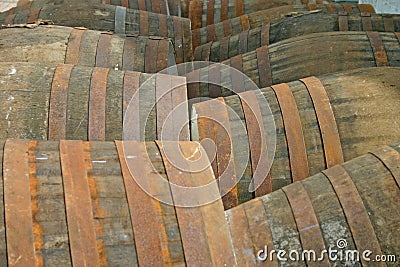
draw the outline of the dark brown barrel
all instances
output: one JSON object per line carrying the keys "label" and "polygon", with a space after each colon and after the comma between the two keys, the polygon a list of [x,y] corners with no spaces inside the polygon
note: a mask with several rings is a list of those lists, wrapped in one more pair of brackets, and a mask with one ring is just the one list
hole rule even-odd
{"label": "dark brown barrel", "polygon": [[[261,87],[269,86],[275,84],[291,81],[304,77],[354,69],[366,67],[385,66],[400,66],[400,33],[358,32],[330,32],[326,33],[316,33],[284,40],[269,46],[263,46],[254,51],[239,55],[222,62],[222,63],[235,68],[245,74],[256,84]],[[221,80],[229,84],[235,78],[228,72],[221,72]],[[200,91],[202,96],[209,96],[209,85],[203,84]],[[205,53],[202,55],[195,54],[196,60],[209,60],[209,55]],[[233,93],[224,89],[219,95],[226,96]],[[190,89],[189,95],[197,96],[199,93]],[[243,91],[248,90],[249,83],[246,83],[241,90]]]}
{"label": "dark brown barrel", "polygon": [[[106,4],[111,5],[120,6],[132,9],[145,11],[162,14],[176,16],[181,16],[181,12],[180,8],[181,6],[179,1],[170,0],[166,1],[162,0],[154,0],[150,1],[140,0],[85,0],[88,2],[98,4]],[[29,4],[33,7],[40,7],[46,5],[60,5],[65,3],[72,4],[76,4],[82,1],[76,0],[35,0],[31,3],[26,3],[26,0],[19,0],[18,4],[21,5]]]}
{"label": "dark brown barrel", "polygon": [[85,27],[92,30],[105,31],[112,31],[119,34],[130,34],[146,36],[154,36],[167,37],[173,40],[176,56],[177,63],[192,60],[192,40],[190,28],[190,22],[188,19],[143,11],[107,5],[83,2],[75,4],[51,5],[34,8],[30,6],[18,6],[10,11],[6,12],[0,13],[0,23],[5,25],[12,24],[17,24],[34,23],[40,20],[51,20],[54,24],[71,27]]}
{"label": "dark brown barrel", "polygon": [[3,29],[0,33],[0,57],[2,62],[30,62],[53,63],[64,63],[84,66],[110,68],[118,70],[127,70],[151,73],[155,73],[174,65],[175,63],[174,49],[170,40],[166,38],[153,37],[116,35],[105,32],[94,31],[80,28],[75,28],[56,26],[41,26],[33,29],[17,28]]}
{"label": "dark brown barrel", "polygon": [[[320,32],[349,31],[364,31],[395,32],[400,31],[400,15],[360,14],[329,14],[318,12],[320,13],[311,13],[286,17],[280,20],[275,20],[256,28],[244,31],[239,34],[224,38],[218,41],[202,45],[196,48],[194,53],[195,55],[204,54],[209,54],[209,60],[213,62],[218,62],[226,60],[231,57],[248,52],[253,51],[262,46],[267,45],[291,38],[308,34]],[[223,53],[220,51],[227,51]]]}
{"label": "dark brown barrel", "polygon": [[[161,179],[179,185],[199,186],[211,182],[214,178],[210,168],[194,173],[187,170],[180,171],[180,175],[174,175],[177,169],[169,166],[169,158],[164,155],[165,146],[171,144],[130,142],[99,142],[65,141],[58,142],[19,140],[8,140],[1,148],[1,190],[0,207],[1,211],[0,266],[162,266],[181,265],[197,266],[205,264],[211,266],[234,266],[234,257],[230,245],[230,239],[221,199],[208,204],[189,208],[170,205],[158,200],[150,195],[168,198],[173,204],[183,200],[179,191],[171,190],[169,186],[160,186],[155,179]],[[197,142],[177,142],[186,158],[188,154],[198,159],[203,149]],[[146,180],[148,193],[144,192],[130,172],[133,167],[134,173],[141,172]],[[218,195],[217,185],[210,187],[209,193]]]}
{"label": "dark brown barrel", "polygon": [[[340,73],[329,74],[315,78],[309,78],[289,83],[261,89],[262,97],[251,91],[224,98],[198,103],[193,106],[192,138],[201,140],[208,138],[214,141],[218,149],[221,139],[229,138],[224,150],[217,150],[214,163],[233,156],[232,171],[240,180],[235,189],[236,201],[224,204],[226,208],[245,202],[252,198],[278,189],[295,181],[302,180],[323,170],[359,156],[378,146],[394,142],[400,138],[399,109],[400,104],[399,83],[400,68],[366,68]],[[253,178],[263,182],[256,193],[248,191],[254,171],[260,166],[261,170],[268,170],[268,159],[259,162],[261,152],[275,156],[269,174],[260,172]],[[217,177],[223,174],[227,168],[216,168]],[[222,112],[212,113],[219,102]],[[276,137],[276,151],[272,139],[268,139],[273,133]],[[227,117],[225,121],[218,118],[224,111]],[[219,127],[206,128],[213,125],[218,120]],[[245,170],[241,178],[240,169]],[[271,121],[273,118],[276,129]],[[271,111],[267,110],[267,103]],[[250,151],[248,156],[245,151]]]}
{"label": "dark brown barrel", "polygon": [[233,18],[225,21],[206,26],[196,25],[192,20],[193,47],[195,48],[200,45],[204,44],[211,41],[216,41],[229,36],[239,34],[243,31],[259,27],[273,20],[282,19],[288,16],[290,17],[294,17],[311,12],[336,13],[354,13],[358,14],[363,13],[375,13],[374,8],[370,5],[361,4],[357,5],[351,5],[351,11],[349,8],[345,9],[343,5],[335,3],[331,3],[327,5],[318,5],[314,7],[308,6],[295,6],[289,5],[263,10]]}
{"label": "dark brown barrel", "polygon": [[[270,194],[253,200],[225,212],[226,213],[230,228],[234,250],[240,266],[255,266],[265,264],[269,266],[278,266],[283,263],[287,266],[328,266],[333,263],[344,267],[351,260],[353,266],[397,266],[400,249],[400,239],[399,232],[400,222],[399,209],[400,193],[398,181],[392,170],[380,159],[369,153],[299,182],[292,184]],[[392,159],[394,164],[400,166],[400,142],[379,150],[383,158]],[[324,249],[332,252],[330,261],[327,253],[322,254]],[[282,258],[281,262],[277,259],[277,255]]]}
{"label": "dark brown barrel", "polygon": [[[179,104],[186,106],[187,93],[184,77],[164,75],[148,80],[152,75],[128,71],[116,71],[111,69],[83,67],[66,64],[58,65],[51,64],[47,65],[36,63],[0,63],[0,72],[1,104],[0,113],[3,119],[0,128],[0,138],[24,138],[44,140],[56,140],[65,139],[98,141],[105,140],[122,140],[124,115],[129,114],[128,121],[134,125],[125,124],[127,130],[141,128],[141,132],[133,132],[133,140],[155,140],[160,139],[162,129],[169,132],[164,135],[165,140],[189,140],[188,116],[187,107],[184,111],[173,112]],[[156,84],[161,82],[167,84],[184,84],[160,98],[163,87]],[[168,115],[173,119],[171,125],[165,126]],[[171,137],[169,133],[181,133]],[[145,88],[138,89],[147,81]],[[131,100],[136,102],[129,105]],[[160,99],[156,103],[156,97]]]}

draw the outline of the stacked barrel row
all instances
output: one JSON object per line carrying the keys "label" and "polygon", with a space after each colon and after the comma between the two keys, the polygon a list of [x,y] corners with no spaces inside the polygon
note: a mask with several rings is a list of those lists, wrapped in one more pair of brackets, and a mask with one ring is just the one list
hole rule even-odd
{"label": "stacked barrel row", "polygon": [[[319,262],[300,255],[313,249],[319,257],[327,249],[370,251],[369,258],[333,260],[335,265],[358,264],[366,266],[380,257],[387,259],[387,266],[395,266],[400,252],[399,236],[400,164],[400,96],[400,18],[395,15],[377,15],[371,5],[339,4],[308,0],[245,1],[241,0],[131,0],[20,0],[17,7],[0,14],[0,102],[0,137],[1,141],[0,266],[251,266],[267,263],[273,266],[331,266],[328,256]],[[300,256],[291,262],[270,253],[296,250]],[[193,60],[217,61],[225,65],[197,65]]]}

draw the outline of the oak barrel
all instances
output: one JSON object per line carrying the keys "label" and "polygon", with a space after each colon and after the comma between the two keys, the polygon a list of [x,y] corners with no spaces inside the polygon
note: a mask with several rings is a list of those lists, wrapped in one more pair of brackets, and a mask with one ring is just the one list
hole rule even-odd
{"label": "oak barrel", "polygon": [[370,5],[363,4],[347,6],[335,3],[331,3],[326,5],[317,5],[315,8],[310,6],[284,6],[263,10],[233,18],[228,20],[199,28],[192,23],[193,44],[193,48],[211,41],[216,41],[228,36],[239,34],[243,31],[259,27],[273,20],[282,19],[288,16],[296,16],[310,12],[339,13],[347,14],[352,13],[360,14],[361,13],[375,13],[374,8]]}
{"label": "oak barrel", "polygon": [[190,2],[189,9],[189,17],[192,23],[192,29],[197,29],[238,17],[249,14],[252,18],[252,13],[262,11],[263,14],[267,14],[274,17],[277,15],[275,12],[289,11],[312,10],[322,9],[334,12],[338,9],[339,11],[356,12],[360,9],[363,12],[367,12],[374,13],[374,9],[372,5],[367,4],[361,5],[348,5],[350,4],[339,5],[335,3],[329,3],[323,6],[323,2],[305,4],[299,3],[295,3],[291,0],[281,0],[265,1],[255,0],[247,1],[241,0],[237,1],[229,0],[196,0]]}
{"label": "oak barrel", "polygon": [[[169,1],[161,0],[144,1],[142,0],[87,0],[85,1],[97,4],[106,4],[111,5],[120,6],[132,9],[145,11],[162,14],[176,16],[181,16],[181,12],[180,8],[181,6],[179,1],[167,0]],[[46,5],[60,5],[65,3],[70,4],[76,4],[82,1],[76,0],[35,0],[30,2],[29,0],[19,0],[17,5],[30,5],[35,8]]]}
{"label": "oak barrel", "polygon": [[[224,197],[225,208],[230,208],[253,198],[278,189],[293,182],[306,178],[328,168],[362,155],[378,146],[394,142],[400,138],[399,110],[400,102],[400,86],[399,82],[400,68],[366,68],[314,77],[261,89],[262,94],[255,91],[249,91],[225,98],[219,98],[194,104],[192,114],[192,139],[203,141],[217,176],[230,176],[235,181],[240,179],[236,187]],[[249,192],[249,187],[258,187],[255,192]],[[254,175],[255,183],[250,182]],[[216,145],[209,144],[211,139]],[[267,172],[272,163],[271,171]]]}
{"label": "oak barrel", "polygon": [[[162,130],[167,132],[163,139],[168,140],[189,140],[189,133],[187,105],[186,101],[187,97],[186,82],[185,78],[171,75],[159,75],[155,77],[149,74],[129,71],[116,71],[112,69],[76,66],[69,64],[7,63],[0,63],[0,99],[1,103],[0,112],[2,119],[0,123],[0,139],[17,138],[43,140],[55,140],[66,139],[95,141],[110,140],[121,140],[123,136],[123,125],[125,117],[125,137],[132,132],[131,138],[144,141],[161,139]],[[160,84],[180,85],[164,96],[164,87]],[[177,109],[178,104],[186,108]],[[168,118],[174,122],[164,125],[169,122]]]}
{"label": "oak barrel", "polygon": [[[291,81],[304,77],[354,69],[366,67],[385,66],[400,66],[400,33],[366,32],[329,32],[327,33],[316,33],[284,40],[269,46],[263,46],[254,51],[238,55],[227,60],[222,63],[232,67],[247,75],[257,86],[264,87],[279,83]],[[249,83],[235,82],[231,72],[220,72],[220,80],[227,84],[235,83],[242,92],[248,90]],[[192,85],[189,91],[190,98],[199,96],[210,97],[210,85],[201,83],[200,88]],[[209,54],[195,54],[195,60],[209,60]],[[214,96],[226,96],[233,93],[222,88],[222,92],[214,92]],[[221,49],[221,54],[229,51]]]}
{"label": "oak barrel", "polygon": [[[322,249],[334,249],[346,251],[360,250],[359,260],[352,261],[368,265],[367,261],[360,255],[366,250],[372,250],[367,256],[373,261],[376,255],[391,256],[387,266],[396,266],[392,255],[399,256],[399,210],[400,192],[399,188],[400,143],[382,147],[362,156],[229,210],[224,213],[221,199],[205,205],[188,208],[168,205],[146,194],[133,178],[129,170],[145,172],[151,194],[167,196],[172,203],[184,199],[180,192],[157,186],[155,176],[169,182],[194,187],[211,182],[214,178],[210,168],[196,174],[187,171],[181,172],[182,181],[175,175],[178,170],[172,166],[164,150],[170,143],[107,142],[6,140],[1,146],[0,235],[0,265],[5,266],[84,266],[86,262],[94,266],[160,266],[164,265],[213,266],[254,266],[262,263],[265,250],[297,250],[300,259],[286,262],[288,266],[329,266],[327,256],[316,265],[312,253],[309,261],[301,259],[302,253],[311,250],[316,251],[314,257],[320,257]],[[196,142],[179,142],[183,155],[200,158],[201,148]],[[270,266],[280,266],[275,254],[274,260],[264,257]],[[214,185],[207,194],[218,194],[218,188]],[[339,257],[336,264],[343,264],[350,261]],[[201,200],[201,194],[191,199]],[[376,262],[374,266],[386,266]]]}
{"label": "oak barrel", "polygon": [[[194,54],[205,54],[209,55],[209,61],[218,62],[226,60],[231,57],[248,52],[253,51],[262,46],[278,42],[282,40],[313,33],[324,32],[347,31],[366,31],[389,32],[400,32],[400,15],[364,14],[344,14],[340,13],[336,14],[319,13],[309,13],[298,15],[290,16],[279,20],[275,20],[253,29],[243,31],[239,34],[226,37],[214,42],[205,44],[200,46],[195,49]],[[220,52],[224,50],[228,50],[224,53]]]}
{"label": "oak barrel", "polygon": [[151,73],[155,73],[174,65],[175,61],[174,49],[170,40],[166,38],[156,37],[132,36],[126,36],[111,34],[106,32],[94,31],[85,29],[56,26],[42,26],[32,29],[25,28],[19,29],[13,28],[0,30],[0,57],[2,62],[29,62],[52,63],[64,63],[84,66],[110,68],[118,70],[127,70]]}
{"label": "oak barrel", "polygon": [[[329,266],[333,264],[337,266],[397,266],[400,252],[400,210],[398,204],[400,200],[400,175],[399,171],[400,161],[400,142],[389,146],[384,146],[364,155],[299,182],[292,184],[265,196],[253,200],[225,212],[226,213],[238,266],[257,266],[261,265],[274,266]],[[331,258],[326,252],[323,256],[323,249],[331,251]],[[283,259],[278,261],[277,255]]]}
{"label": "oak barrel", "polygon": [[[230,248],[229,236],[222,203],[220,199],[206,205],[187,208],[167,204],[147,194],[131,176],[140,171],[148,184],[141,184],[151,195],[166,198],[173,203],[183,203],[185,199],[178,190],[171,190],[169,186],[161,186],[156,179],[161,179],[178,185],[194,187],[214,181],[210,168],[194,173],[187,170],[179,170],[168,162],[172,158],[166,157],[165,150],[172,143],[106,142],[63,141],[59,142],[18,140],[8,140],[1,148],[1,158],[2,170],[1,174],[0,223],[0,266],[11,266],[160,266],[169,265],[192,266],[220,264],[233,267],[233,254]],[[174,143],[179,145],[185,157],[192,156],[193,160],[201,159],[202,148],[195,142]],[[209,187],[208,194],[218,195],[217,185]]]}
{"label": "oak barrel", "polygon": [[119,34],[130,34],[146,36],[153,36],[168,37],[173,41],[173,45],[175,49],[177,63],[192,60],[192,39],[189,19],[174,16],[170,16],[109,5],[89,3],[83,1],[75,4],[50,5],[33,8],[29,5],[18,6],[6,12],[0,13],[0,23],[6,26],[8,25],[17,24],[36,23],[41,20],[51,20],[54,24],[71,27],[85,27],[91,30],[106,31],[112,31]]}

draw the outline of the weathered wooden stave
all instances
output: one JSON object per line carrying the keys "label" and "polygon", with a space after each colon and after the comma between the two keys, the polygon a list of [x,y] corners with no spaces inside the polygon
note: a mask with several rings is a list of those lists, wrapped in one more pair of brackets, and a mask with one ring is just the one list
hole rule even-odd
{"label": "weathered wooden stave", "polygon": [[[106,140],[121,140],[123,136],[124,116],[128,112],[137,114],[130,117],[138,119],[135,123],[143,130],[135,135],[135,140],[155,140],[161,138],[161,128],[167,114],[175,118],[174,125],[180,129],[180,135],[172,137],[168,134],[166,139],[173,140],[189,140],[189,129],[187,123],[181,130],[176,124],[188,122],[188,113],[174,115],[173,111],[177,102],[185,105],[187,91],[185,86],[181,86],[174,90],[175,103],[168,101],[168,94],[156,103],[156,97],[163,88],[156,86],[157,78],[150,79],[153,75],[136,72],[108,70],[103,68],[93,68],[63,64],[59,65],[51,64],[47,65],[35,63],[0,63],[1,95],[1,101],[4,103],[0,109],[5,119],[1,123],[0,137],[5,138],[24,138],[40,140],[56,140],[65,139],[99,141]],[[185,78],[165,75],[159,79],[170,80],[185,84]],[[105,79],[105,84],[97,89],[93,87],[94,82]],[[134,94],[139,91],[135,96],[139,105],[132,104],[127,108]],[[68,73],[67,80],[63,82],[61,73]],[[129,125],[125,124],[125,134],[130,133]],[[105,91],[103,95],[96,98],[95,92],[100,92]],[[102,118],[98,119],[98,114],[103,114]],[[145,89],[138,89],[145,84]]]}
{"label": "weathered wooden stave", "polygon": [[[90,2],[96,4],[106,4],[111,5],[120,6],[132,9],[139,10],[161,14],[168,15],[177,16],[181,16],[180,3],[172,1],[168,1],[168,6],[165,1],[151,1],[129,0],[89,0],[86,2]],[[72,4],[73,3],[79,3],[79,0],[71,0],[67,1],[63,0],[35,0],[30,3],[25,0],[19,0],[17,5],[31,5],[33,8],[38,7],[45,5],[60,5],[66,3]]]}
{"label": "weathered wooden stave", "polygon": [[[0,245],[0,261],[2,266],[13,265],[16,258],[15,252],[22,256],[20,263],[28,265],[39,263],[61,266],[84,265],[86,261],[92,264],[118,266],[186,265],[197,264],[202,260],[208,264],[218,263],[231,265],[234,259],[224,255],[231,255],[228,242],[229,235],[220,199],[210,204],[188,209],[172,206],[157,200],[147,194],[135,183],[126,166],[127,155],[137,155],[148,170],[148,164],[162,178],[174,182],[174,178],[164,165],[166,159],[162,153],[162,145],[151,142],[147,143],[62,141],[58,142],[19,140],[8,140],[1,155],[5,173],[1,175],[4,186],[0,193],[6,199],[1,198],[1,221],[2,227]],[[31,187],[26,199],[31,205],[23,208],[29,212],[14,214],[6,207],[20,201],[12,195],[12,191],[24,195],[24,189]],[[196,180],[187,173],[183,174],[192,185],[209,182],[213,176],[210,170],[201,171],[202,180]],[[70,186],[68,174],[69,169],[75,173],[81,173],[82,177],[73,177],[77,184],[87,179],[81,188]],[[18,159],[20,170],[25,171],[29,168],[26,179],[22,176],[15,177],[13,171],[13,159]],[[185,154],[200,146],[194,142],[183,142],[182,150]],[[31,224],[22,225],[11,221],[17,217],[31,220]],[[198,251],[193,245],[188,245],[189,237],[197,238]],[[169,190],[164,192],[176,200],[180,196]],[[197,227],[197,231],[188,232],[186,226],[190,224]],[[197,212],[196,221],[188,220],[186,216]],[[123,152],[126,146],[135,147],[134,151]],[[148,158],[139,152],[143,148],[149,153]],[[81,252],[75,248],[79,243],[83,246]],[[86,208],[90,214],[78,214]],[[219,253],[219,246],[225,249],[226,253]],[[17,182],[21,184],[17,189],[12,187]],[[94,237],[97,239],[87,240],[82,237]],[[78,198],[78,202],[73,203],[71,198]],[[24,252],[19,249],[26,247],[30,248]],[[79,212],[74,216],[72,208]],[[80,221],[81,225],[77,226],[75,221]],[[75,226],[80,230],[77,236]],[[210,251],[207,256],[203,251]],[[218,234],[210,235],[217,230]],[[20,238],[14,238],[16,233]],[[35,258],[29,258],[33,253]],[[21,227],[16,229],[13,225]],[[6,218],[4,225],[4,214]]]}
{"label": "weathered wooden stave", "polygon": [[311,6],[283,6],[255,12],[214,24],[198,28],[192,26],[193,42],[193,48],[207,43],[213,41],[217,41],[225,37],[230,37],[228,36],[239,34],[243,31],[256,28],[261,26],[264,24],[276,19],[282,19],[288,16],[310,12],[317,12],[317,10],[328,13],[338,13],[342,12],[359,14],[360,13],[376,13],[372,6],[363,4],[347,6],[345,10],[343,5],[332,3],[328,5],[319,5],[315,8]]}
{"label": "weathered wooden stave", "polygon": [[84,66],[110,68],[118,70],[126,70],[150,73],[155,73],[163,70],[175,64],[175,57],[173,45],[168,38],[123,35],[117,35],[104,32],[58,26],[41,26],[33,29],[29,29],[25,28],[21,29],[11,28],[0,31],[1,40],[0,57],[2,62],[33,62],[57,64],[65,63]]}
{"label": "weathered wooden stave", "polygon": [[221,2],[224,7],[224,2],[220,1],[200,0],[190,1],[189,12],[189,17],[192,22],[192,29],[196,29],[204,27],[227,20],[235,18],[255,12],[259,12],[261,10],[265,10],[264,14],[268,14],[270,16],[276,16],[275,12],[289,11],[290,12],[296,11],[315,10],[320,8],[329,10],[335,13],[337,8],[340,11],[352,12],[353,8],[355,11],[359,9],[367,12],[374,13],[374,8],[370,5],[350,5],[346,4],[342,5],[338,5],[332,2],[324,6],[322,1],[318,1],[318,3],[302,3],[289,0],[282,0],[265,2],[261,1],[226,1],[225,8],[221,8]]}
{"label": "weathered wooden stave", "polygon": [[[318,77],[326,91],[333,114],[332,130],[337,127],[336,141],[326,141],[321,134],[321,126],[320,118],[316,116],[314,104],[304,83],[297,81],[288,84],[294,96],[294,101],[293,119],[298,108],[300,130],[292,126],[286,126],[285,118],[282,114],[280,103],[271,87],[263,88],[262,92],[271,110],[277,130],[272,130],[268,110],[265,110],[263,102],[259,102],[261,117],[264,122],[265,135],[276,134],[276,148],[275,155],[269,178],[267,178],[260,189],[261,195],[283,187],[294,181],[308,177],[329,167],[329,160],[325,154],[329,149],[343,155],[345,161],[352,159],[367,152],[375,147],[393,142],[400,137],[400,128],[397,120],[399,116],[398,77],[400,68],[368,68],[339,73],[329,74]],[[256,149],[261,148],[260,133],[251,140],[249,136],[249,124],[258,122],[247,121],[240,95],[228,97],[194,104],[192,114],[192,139],[199,140],[210,138],[216,145],[217,155],[212,162],[217,165],[229,156],[233,156],[233,164],[228,171],[238,172],[245,162],[243,177],[237,172],[238,186],[233,190],[233,200],[224,202],[225,208],[232,207],[249,200],[259,193],[248,191],[257,161],[251,157],[253,148],[249,145],[260,142]],[[301,143],[292,146],[287,139],[288,131],[300,136],[300,140],[304,145],[304,151]],[[212,120],[218,118],[212,111],[216,109],[221,100],[218,117],[225,113],[226,120],[217,120],[221,127],[212,126]],[[305,158],[293,166],[292,160],[299,159],[303,154]],[[214,172],[219,176],[226,171],[214,168]],[[221,144],[227,133],[231,133],[226,144]],[[238,130],[243,124],[248,128],[245,132]],[[269,156],[274,151],[272,147],[267,147]],[[341,159],[336,157],[333,165],[340,163]],[[223,151],[217,149],[222,145],[228,148]],[[256,101],[253,105],[253,109],[258,105]],[[249,156],[243,151],[250,151]],[[205,119],[204,116],[211,118],[211,120]],[[269,162],[262,162],[263,166]],[[293,153],[305,153],[298,155]]]}
{"label": "weathered wooden stave", "polygon": [[[329,32],[327,33],[316,33],[284,40],[269,46],[263,46],[254,51],[232,57],[222,63],[238,70],[247,76],[259,87],[264,87],[284,82],[292,81],[303,77],[312,76],[360,68],[382,66],[400,66],[400,33],[356,32]],[[232,95],[232,92],[223,87],[227,85],[232,85],[234,78],[230,72],[221,72],[222,86],[218,92],[214,92],[214,97]],[[210,85],[201,83],[199,87],[189,86],[189,98],[198,97],[210,97]],[[197,60],[208,60],[208,53],[194,55]],[[249,83],[245,83],[240,91],[250,90]],[[330,48],[325,48],[328,43]]]}
{"label": "weathered wooden stave", "polygon": [[55,24],[63,26],[76,27],[85,27],[92,30],[105,31],[112,31],[119,34],[129,34],[147,36],[157,36],[170,38],[172,40],[176,55],[176,62],[179,63],[192,60],[192,38],[190,30],[190,22],[187,18],[176,17],[142,11],[107,5],[80,2],[76,4],[51,5],[35,8],[26,5],[18,6],[6,12],[0,13],[0,23],[4,25],[34,23],[40,20],[50,20]]}
{"label": "weathered wooden stave", "polygon": [[[400,164],[400,148],[399,143],[384,147],[267,195],[253,200],[224,212],[220,201],[209,205],[185,210],[159,202],[128,182],[132,178],[126,173],[125,164],[126,157],[121,152],[122,143],[69,141],[54,142],[21,140],[9,140],[1,143],[0,164],[5,174],[1,171],[0,212],[0,261],[3,266],[13,265],[15,258],[11,252],[21,252],[20,263],[64,266],[81,265],[72,242],[95,245],[86,249],[93,254],[84,256],[94,259],[102,265],[114,265],[146,266],[156,264],[187,265],[200,263],[213,265],[248,266],[259,264],[257,253],[268,245],[268,250],[297,250],[300,254],[307,249],[315,250],[318,258],[322,249],[338,249],[337,240],[345,240],[347,244],[343,250],[372,250],[371,260],[376,255],[397,255],[400,251],[398,229],[400,220],[397,203],[400,199],[399,175],[392,171]],[[75,219],[92,223],[94,228],[86,229],[97,238],[93,241],[72,239],[70,205],[65,202],[72,197],[79,197],[80,204],[73,207],[79,210],[89,208],[90,216],[79,216]],[[85,186],[86,193],[82,194],[76,189],[69,191],[66,162],[76,162],[75,169],[79,167],[88,181]],[[145,143],[152,164],[154,169],[165,179],[172,178],[164,167],[160,149],[155,143]],[[30,206],[16,208],[17,215],[13,214],[8,205],[15,204],[16,199],[10,190],[27,195]],[[200,238],[193,245],[184,247],[183,243],[189,235],[183,228],[189,223],[201,226],[191,233]],[[193,210],[204,215],[196,220],[183,221],[183,215],[190,215]],[[19,159],[18,166],[27,177],[15,176],[10,169],[16,168],[15,159]],[[30,217],[32,223],[23,225],[9,219]],[[296,208],[293,193],[297,194],[305,205],[300,210]],[[340,187],[342,173],[348,175],[346,182],[351,189]],[[139,202],[148,208],[142,216],[137,216]],[[69,154],[71,148],[81,150],[78,154]],[[280,266],[275,256],[270,266]],[[351,192],[351,196],[343,198],[344,192]],[[205,248],[211,255],[200,254]],[[29,247],[28,251],[17,251],[23,247]],[[82,202],[89,202],[89,207],[83,207]],[[21,187],[11,188],[18,181]],[[292,263],[306,265],[302,260]],[[210,235],[215,230],[219,237]],[[21,233],[30,228],[35,231]],[[314,242],[310,243],[310,235],[314,237]],[[208,235],[205,244],[201,239]],[[216,254],[221,248],[225,253]],[[192,261],[193,257],[198,257],[198,261]],[[144,146],[137,142],[135,146]],[[347,260],[338,260],[343,264]],[[81,232],[82,237],[88,234]],[[160,244],[164,241],[162,250]]]}
{"label": "weathered wooden stave", "polygon": [[[393,231],[387,228],[392,225],[394,230],[399,227],[399,207],[395,203],[399,201],[400,194],[398,180],[384,162],[370,154],[366,154],[343,164],[291,185],[267,195],[250,201],[230,210],[226,211],[232,237],[233,246],[240,265],[255,265],[267,263],[272,266],[279,266],[283,261],[277,260],[275,252],[273,262],[269,255],[265,261],[257,260],[257,254],[260,250],[264,251],[267,245],[268,252],[282,250],[286,251],[285,257],[285,266],[321,266],[323,261],[319,260],[317,264],[314,260],[307,261],[307,256],[302,261],[301,253],[311,250],[315,251],[316,259],[320,257],[323,249],[338,250],[344,253],[356,250],[360,253],[358,262],[353,264],[371,264],[377,255],[399,255],[400,247],[398,238],[392,238]],[[382,157],[391,158],[396,167],[400,164],[400,155],[399,142],[380,149]],[[290,261],[288,251],[297,250],[301,259],[297,261]],[[386,262],[373,262],[379,266],[396,266],[392,256],[391,260]],[[372,250],[369,263],[361,257],[364,250]],[[350,258],[344,257],[336,259],[336,264],[348,264]],[[307,204],[298,209],[294,192],[302,198],[302,204]],[[236,227],[243,224],[248,227]],[[343,174],[347,176],[344,183]],[[324,261],[329,260],[326,255]],[[351,195],[344,196],[346,192]]]}
{"label": "weathered wooden stave", "polygon": [[[304,15],[289,17],[280,20],[273,21],[260,27],[244,31],[239,34],[223,38],[221,40],[199,46],[194,51],[194,55],[205,54],[209,54],[208,60],[214,62],[218,62],[226,60],[231,57],[248,52],[253,51],[262,46],[267,45],[291,38],[313,33],[324,32],[347,31],[366,31],[389,32],[396,32],[400,31],[400,16],[395,15],[367,14],[336,14],[314,13],[304,14]],[[228,49],[229,53],[221,53],[222,49]]]}

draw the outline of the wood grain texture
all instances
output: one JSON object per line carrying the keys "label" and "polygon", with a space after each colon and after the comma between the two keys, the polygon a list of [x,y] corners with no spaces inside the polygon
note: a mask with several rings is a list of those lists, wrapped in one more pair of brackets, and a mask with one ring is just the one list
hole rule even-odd
{"label": "wood grain texture", "polygon": [[[155,83],[147,83],[146,88],[139,89],[152,75],[138,72],[122,71],[117,71],[109,69],[84,67],[79,66],[29,63],[0,63],[2,83],[0,85],[2,91],[1,98],[4,103],[0,109],[6,119],[0,123],[0,138],[27,138],[43,140],[49,139],[56,140],[64,139],[85,140],[122,140],[123,122],[127,107],[136,91],[136,99],[141,101],[139,106],[133,104],[129,106],[128,114],[133,121],[126,124],[127,133],[135,128],[128,128],[135,126],[145,127],[141,133],[135,136],[136,140],[155,140],[157,135],[161,136],[161,128],[157,128],[157,119],[159,124],[169,123],[172,118],[176,127],[171,127],[170,132],[166,128],[164,134],[165,140],[174,140],[173,138],[184,140],[189,140],[188,109],[184,102],[187,98],[185,78],[166,75],[160,76],[159,83],[167,82],[173,86],[180,86],[171,92],[173,96],[158,94],[160,99],[156,105],[156,92],[161,91],[161,86]],[[61,70],[68,70],[64,78],[60,84]],[[141,108],[151,106],[148,114]],[[134,82],[128,78],[134,76],[138,79]],[[171,116],[162,115],[166,109]],[[12,71],[16,71],[13,75],[8,75]]]}
{"label": "wood grain texture", "polygon": [[[396,141],[400,136],[400,128],[396,119],[399,115],[398,107],[400,103],[398,82],[399,68],[367,68],[363,69],[324,75],[318,77],[325,89],[334,117],[334,122],[337,126],[333,146],[337,145],[336,139],[340,141],[344,162],[368,152],[375,147]],[[329,145],[326,144],[327,140],[321,132],[322,128],[327,126],[318,117],[319,115],[315,109],[315,102],[303,82],[296,81],[287,84],[290,88],[299,113],[300,127],[303,132],[306,156],[305,160],[308,164],[307,170],[312,176],[332,165],[329,161]],[[291,166],[291,159],[289,143],[287,136],[286,123],[274,91],[269,87],[260,90],[267,101],[259,101],[263,122],[263,128],[267,137],[274,133],[276,140],[276,147],[269,147],[268,153],[275,148],[275,156],[270,173],[272,190],[276,190],[294,181],[294,171]],[[230,96],[224,98],[228,109],[236,113],[236,117],[230,117],[229,124],[232,134],[230,143],[233,144],[233,157],[248,157],[243,155],[244,149],[252,149],[251,145],[256,137],[233,129],[243,123],[248,123],[243,106],[238,96]],[[247,164],[246,170],[240,179],[238,186],[240,203],[253,198],[253,193],[247,191],[247,183],[253,176],[255,162],[250,157],[237,160]],[[206,138],[215,139],[215,134],[213,130],[202,129],[201,122],[198,126],[198,134],[191,134],[201,139]],[[200,122],[208,101],[194,105],[195,113]],[[270,116],[275,120],[275,129],[270,121]],[[321,98],[316,101],[326,101]],[[341,163],[340,159],[336,165]],[[234,159],[235,164],[239,163]]]}

